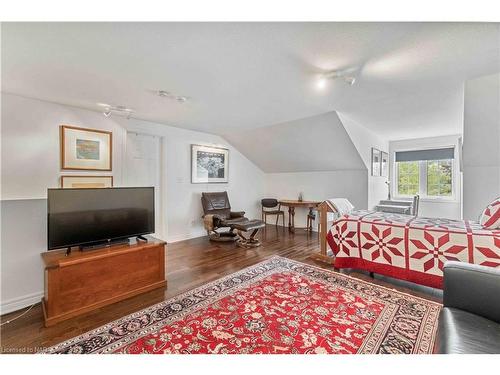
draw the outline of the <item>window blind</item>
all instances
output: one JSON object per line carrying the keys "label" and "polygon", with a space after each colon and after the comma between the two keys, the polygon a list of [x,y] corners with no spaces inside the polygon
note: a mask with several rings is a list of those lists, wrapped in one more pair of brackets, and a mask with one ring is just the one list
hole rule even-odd
{"label": "window blind", "polygon": [[400,151],[395,153],[395,162],[415,161],[438,160],[450,159],[454,159],[454,147],[447,147],[449,148],[430,149],[424,150],[404,151]]}

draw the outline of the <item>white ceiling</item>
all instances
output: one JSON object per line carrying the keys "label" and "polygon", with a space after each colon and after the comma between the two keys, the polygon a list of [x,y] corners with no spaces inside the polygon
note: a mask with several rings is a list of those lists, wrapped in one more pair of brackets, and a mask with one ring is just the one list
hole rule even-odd
{"label": "white ceiling", "polygon": [[366,167],[349,135],[335,111],[320,115],[285,123],[249,130],[233,132],[225,136],[228,141],[266,173],[327,171],[340,170],[366,170]]}
{"label": "white ceiling", "polygon": [[[460,133],[463,110],[463,83],[466,79],[500,71],[500,39],[499,24],[383,23],[11,23],[2,25],[2,91],[97,110],[97,103],[128,106],[136,110],[136,118],[219,134],[256,128],[317,115],[335,110],[349,115],[353,120],[390,139]],[[317,90],[315,83],[318,74],[327,70],[358,67],[358,79],[354,87],[336,79],[323,91]],[[193,98],[187,103],[181,104],[154,95],[160,89]]]}

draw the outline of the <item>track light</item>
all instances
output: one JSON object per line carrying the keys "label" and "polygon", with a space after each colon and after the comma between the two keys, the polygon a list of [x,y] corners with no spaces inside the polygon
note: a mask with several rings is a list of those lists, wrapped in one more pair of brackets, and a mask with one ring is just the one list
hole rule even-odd
{"label": "track light", "polygon": [[158,96],[174,100],[180,103],[184,103],[188,101],[191,98],[187,97],[189,96],[175,95],[165,90],[158,90],[157,93]]}
{"label": "track light", "polygon": [[344,77],[343,77],[345,82],[349,84],[349,85],[353,85],[356,81],[356,78],[352,76],[346,76]]}
{"label": "track light", "polygon": [[105,117],[108,118],[113,114],[117,114],[123,116],[125,116],[125,118],[130,119],[132,116],[134,112],[133,110],[124,106],[114,106],[107,104],[98,103],[98,106],[103,107],[103,112],[102,112]]}
{"label": "track light", "polygon": [[350,70],[334,71],[327,72],[319,76],[316,86],[320,90],[325,88],[329,80],[333,80],[338,78],[342,78],[346,83],[352,86],[356,82],[356,78],[353,74],[348,74],[354,71],[353,69],[348,69]]}
{"label": "track light", "polygon": [[187,101],[188,99],[188,97],[184,96],[176,96],[175,99],[178,102],[183,103]]}

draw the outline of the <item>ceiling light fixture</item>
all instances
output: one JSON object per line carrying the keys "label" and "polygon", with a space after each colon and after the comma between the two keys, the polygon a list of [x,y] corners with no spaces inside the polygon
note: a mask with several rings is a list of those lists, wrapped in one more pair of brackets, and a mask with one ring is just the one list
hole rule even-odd
{"label": "ceiling light fixture", "polygon": [[322,90],[326,87],[328,79],[322,76],[318,78],[318,80],[316,85],[318,89]]}
{"label": "ceiling light fixture", "polygon": [[180,103],[184,103],[187,102],[190,98],[186,96],[176,95],[164,90],[158,90],[157,95],[158,93],[158,96],[174,100]]}
{"label": "ceiling light fixture", "polygon": [[163,90],[159,90],[158,92],[158,96],[163,97],[169,97],[172,95],[167,91]]}
{"label": "ceiling light fixture", "polygon": [[112,114],[116,114],[122,116],[123,116],[129,120],[132,116],[134,112],[133,110],[124,106],[114,106],[106,104],[98,103],[99,106],[104,107],[103,111],[103,115],[107,118],[111,116]]}
{"label": "ceiling light fixture", "polygon": [[346,83],[352,86],[356,81],[356,77],[352,74],[354,70],[351,69],[347,70],[341,70],[327,72],[319,76],[317,83],[317,89],[323,89],[326,87],[328,80],[333,80],[338,78],[342,78]]}
{"label": "ceiling light fixture", "polygon": [[176,96],[175,99],[178,102],[184,103],[185,102],[188,100],[188,97],[184,96]]}
{"label": "ceiling light fixture", "polygon": [[356,78],[353,76],[346,76],[344,77],[343,77],[345,82],[349,84],[349,85],[353,85],[356,81]]}

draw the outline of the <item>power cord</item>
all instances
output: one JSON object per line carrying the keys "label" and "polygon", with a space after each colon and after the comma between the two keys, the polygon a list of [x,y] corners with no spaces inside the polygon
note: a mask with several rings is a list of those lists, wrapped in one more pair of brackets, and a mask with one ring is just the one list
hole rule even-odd
{"label": "power cord", "polygon": [[28,313],[38,302],[36,302],[30,306],[26,311],[12,319],[6,321],[1,323],[0,326],[2,326],[6,324],[8,324],[21,317]]}

